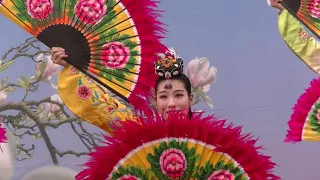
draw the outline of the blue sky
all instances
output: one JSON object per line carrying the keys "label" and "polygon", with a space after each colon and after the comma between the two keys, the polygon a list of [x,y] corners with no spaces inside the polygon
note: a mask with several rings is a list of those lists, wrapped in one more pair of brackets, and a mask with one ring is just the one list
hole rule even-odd
{"label": "blue sky", "polygon": [[[277,28],[277,11],[269,7],[265,0],[258,0],[238,1],[234,0],[222,1],[204,0],[200,1],[184,0],[161,0],[160,8],[166,11],[162,19],[167,26],[168,31],[167,38],[163,41],[167,46],[174,47],[184,59],[186,63],[194,57],[207,57],[212,65],[218,69],[217,82],[212,88],[209,95],[214,101],[216,109],[211,111],[237,125],[243,126],[244,132],[251,132],[254,136],[259,137],[259,144],[265,147],[264,154],[272,156],[272,160],[279,165],[276,169],[276,174],[280,176],[285,180],[303,179],[320,179],[318,172],[317,174],[318,156],[320,142],[306,142],[295,144],[283,143],[287,128],[287,122],[292,112],[291,109],[297,99],[309,85],[309,82],[317,76],[292,53],[281,38]],[[30,36],[13,23],[0,16],[0,34],[1,38],[0,45],[0,56],[10,48],[19,44]],[[35,167],[46,164],[51,163],[45,147],[43,152],[39,150],[34,160],[17,164],[18,173],[17,177]],[[18,71],[22,74],[33,73],[34,64],[22,60],[5,73],[0,73],[0,80],[5,76],[14,79],[19,75],[13,71]],[[58,142],[59,147],[67,146],[71,142],[58,140],[67,136],[69,128],[61,129],[65,134],[54,131],[50,133]],[[57,92],[45,85],[35,96],[43,97]],[[71,158],[64,161],[63,165],[75,167],[75,164],[71,164]],[[76,164],[84,162],[81,158],[76,161]],[[198,106],[198,108],[205,108],[210,111],[206,106]],[[15,101],[14,97],[8,98]]]}

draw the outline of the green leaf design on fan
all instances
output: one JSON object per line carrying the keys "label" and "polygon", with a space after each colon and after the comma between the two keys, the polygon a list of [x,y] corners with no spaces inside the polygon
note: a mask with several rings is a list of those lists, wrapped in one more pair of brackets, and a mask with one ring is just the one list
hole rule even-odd
{"label": "green leaf design on fan", "polygon": [[228,176],[232,176],[236,179],[234,180],[248,180],[248,178],[243,178],[242,175],[244,173],[239,167],[235,167],[233,163],[225,163],[223,159],[222,161],[220,161],[214,165],[208,162],[206,162],[204,166],[201,166],[199,170],[195,176],[195,178],[200,179],[206,179],[215,177],[215,174],[217,178],[219,174],[221,176],[223,175]]}
{"label": "green leaf design on fan", "polygon": [[97,48],[95,49],[100,49],[96,47],[98,46],[102,46],[107,43],[114,42],[120,42],[122,43],[131,50],[130,53],[130,55],[134,56],[138,55],[138,52],[133,50],[137,45],[136,43],[130,40],[130,36],[128,34],[124,34],[120,35],[120,34],[116,28],[112,28],[106,32],[101,34],[100,35],[99,41],[96,41],[91,44]]}
{"label": "green leaf design on fan", "polygon": [[[195,148],[188,148],[186,142],[177,142],[176,140],[172,140],[169,142],[163,142],[157,147],[153,147],[154,154],[148,154],[147,159],[151,166],[151,171],[157,178],[162,180],[179,179],[187,179],[192,177],[195,172],[197,168],[196,164],[201,156],[196,153]],[[171,170],[174,169],[174,171]]]}
{"label": "green leaf design on fan", "polygon": [[318,111],[320,108],[320,100],[318,100],[314,105],[311,110],[309,114],[309,118],[311,127],[312,130],[318,132],[316,133],[320,133],[320,123],[319,125],[320,119],[317,118]]}
{"label": "green leaf design on fan", "polygon": [[109,69],[105,68],[104,71],[106,72],[100,71],[100,75],[104,77],[110,81],[114,80],[112,79],[114,78],[118,81],[122,83],[126,82],[125,81],[125,77],[124,72],[117,70],[113,69]]}
{"label": "green leaf design on fan", "polygon": [[124,168],[125,167],[120,167],[118,168],[118,172],[114,172],[112,175],[112,179],[121,179],[119,178],[134,179],[147,180],[149,179],[147,173],[143,171],[140,167],[133,167],[128,165]]}

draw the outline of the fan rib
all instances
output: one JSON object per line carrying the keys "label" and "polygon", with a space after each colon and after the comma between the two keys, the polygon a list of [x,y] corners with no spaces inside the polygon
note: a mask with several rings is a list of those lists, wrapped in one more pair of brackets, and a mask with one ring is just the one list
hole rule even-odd
{"label": "fan rib", "polygon": [[[111,37],[116,34],[120,32],[122,32],[134,27],[136,26],[134,25],[131,26],[126,28],[118,31],[112,34],[108,34],[110,35],[104,37],[90,42],[92,44],[93,44],[98,41],[101,41],[108,38],[109,37]],[[109,30],[110,29],[114,27],[112,27],[107,30]],[[132,37],[134,38],[137,36]],[[109,40],[108,43],[110,42]]]}
{"label": "fan rib", "polygon": [[67,5],[67,1],[69,0],[64,0],[64,8],[63,12],[64,10],[63,17],[63,23],[61,24],[67,24],[67,23],[66,20],[67,22],[66,17],[67,19],[66,12],[67,7],[66,9]]}
{"label": "fan rib", "polygon": [[132,18],[130,17],[126,19],[121,21],[121,22],[118,23],[112,26],[107,28],[100,32],[95,34],[95,35],[89,38],[88,37],[88,41],[93,38],[111,29],[112,28],[113,28],[126,21]]}

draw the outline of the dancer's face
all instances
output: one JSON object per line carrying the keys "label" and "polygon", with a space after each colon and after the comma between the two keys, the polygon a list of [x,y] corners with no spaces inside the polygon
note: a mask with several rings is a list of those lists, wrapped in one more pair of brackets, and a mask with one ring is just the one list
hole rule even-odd
{"label": "dancer's face", "polygon": [[156,95],[156,104],[159,111],[166,120],[168,116],[168,112],[172,110],[182,110],[187,114],[189,111],[189,109],[192,104],[193,100],[193,96],[188,94],[185,83],[183,81],[176,79],[172,79],[172,88],[169,89],[165,88],[165,86],[167,82],[165,80],[160,82],[158,85]]}

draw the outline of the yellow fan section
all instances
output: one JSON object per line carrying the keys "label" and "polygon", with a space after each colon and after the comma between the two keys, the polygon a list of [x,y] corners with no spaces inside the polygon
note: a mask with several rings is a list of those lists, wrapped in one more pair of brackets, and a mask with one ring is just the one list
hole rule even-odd
{"label": "yellow fan section", "polygon": [[[164,138],[162,139],[146,143],[137,148],[133,150],[117,164],[114,168],[113,172],[112,171],[107,179],[112,179],[113,173],[117,172],[119,167],[126,167],[128,166],[141,168],[144,172],[148,172],[150,170],[151,166],[147,159],[148,154],[154,155],[154,147],[158,148],[162,142],[167,142],[168,144],[171,140],[175,140],[179,142],[186,142],[189,149],[194,148],[196,153],[201,155],[200,159],[195,165],[200,167],[204,166],[208,162],[214,165],[221,161],[223,161],[228,164],[232,164],[243,172],[241,177],[236,178],[242,180],[246,179],[250,179],[241,166],[231,157],[224,153],[219,152],[215,151],[215,147],[196,140],[184,138]],[[199,171],[199,169],[196,170]]]}
{"label": "yellow fan section", "polygon": [[312,127],[311,123],[309,118],[308,118],[304,125],[302,133],[302,138],[301,136],[302,141],[320,141],[320,136],[319,132],[313,130]]}

